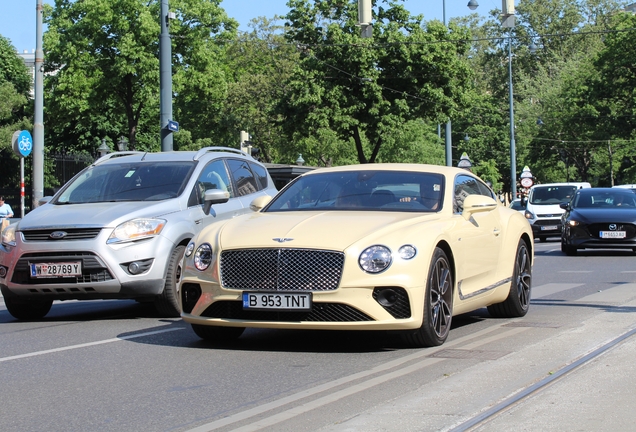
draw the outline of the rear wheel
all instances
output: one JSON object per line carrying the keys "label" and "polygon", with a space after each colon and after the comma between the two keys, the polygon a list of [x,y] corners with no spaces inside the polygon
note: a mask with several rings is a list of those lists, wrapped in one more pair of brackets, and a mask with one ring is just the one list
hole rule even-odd
{"label": "rear wheel", "polygon": [[246,328],[241,327],[229,327],[211,326],[191,324],[192,328],[196,335],[205,340],[213,342],[230,342],[239,338]]}
{"label": "rear wheel", "polygon": [[163,293],[156,297],[154,302],[156,310],[163,316],[168,317],[176,317],[180,316],[180,310],[177,297],[176,285],[180,279],[181,271],[181,263],[185,250],[185,246],[180,245],[175,248],[172,253],[169,261]]}
{"label": "rear wheel", "polygon": [[530,253],[526,242],[521,238],[518,245],[514,266],[511,285],[509,294],[506,300],[502,302],[488,306],[488,310],[491,316],[498,318],[512,318],[525,316],[529,308],[530,303],[532,271]]}
{"label": "rear wheel", "polygon": [[17,300],[13,298],[5,298],[4,301],[8,312],[17,319],[22,320],[38,320],[43,318],[51,309],[53,301],[51,300],[29,301],[21,300]]}
{"label": "rear wheel", "polygon": [[415,331],[405,334],[405,339],[408,344],[414,347],[426,347],[443,345],[448,336],[452,323],[453,280],[450,263],[444,251],[440,248],[436,248],[430,265],[424,300],[424,310],[422,326]]}

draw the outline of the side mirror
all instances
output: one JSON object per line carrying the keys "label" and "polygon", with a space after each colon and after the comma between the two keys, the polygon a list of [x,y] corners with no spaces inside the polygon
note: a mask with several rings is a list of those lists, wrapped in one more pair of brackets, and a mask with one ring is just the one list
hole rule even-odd
{"label": "side mirror", "polygon": [[49,202],[53,197],[51,196],[44,196],[38,200],[37,205],[38,207],[43,205]]}
{"label": "side mirror", "polygon": [[569,208],[569,203],[560,203],[559,206],[560,208],[565,210],[569,210],[570,206]]}
{"label": "side mirror", "polygon": [[463,203],[463,207],[462,216],[468,221],[474,213],[488,212],[493,210],[497,208],[498,204],[495,200],[489,197],[482,195],[470,195],[465,198]]}
{"label": "side mirror", "polygon": [[211,207],[214,204],[226,203],[230,197],[229,192],[223,190],[217,189],[210,189],[205,191],[204,196],[204,203],[203,210],[206,215],[209,215]]}
{"label": "side mirror", "polygon": [[250,209],[255,212],[259,211],[267,205],[272,199],[272,197],[268,195],[264,195],[266,196],[261,196],[254,199],[250,204]]}

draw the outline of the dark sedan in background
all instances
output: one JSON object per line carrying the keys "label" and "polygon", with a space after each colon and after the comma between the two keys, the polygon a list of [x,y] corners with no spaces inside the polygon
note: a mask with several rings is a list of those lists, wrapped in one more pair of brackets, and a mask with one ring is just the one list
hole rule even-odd
{"label": "dark sedan in background", "polygon": [[636,253],[636,194],[627,189],[615,188],[586,188],[578,190],[572,200],[568,203],[560,204],[565,211],[562,217],[562,233],[561,250],[568,255],[575,255],[578,249],[592,248],[613,249],[618,248],[631,249]]}

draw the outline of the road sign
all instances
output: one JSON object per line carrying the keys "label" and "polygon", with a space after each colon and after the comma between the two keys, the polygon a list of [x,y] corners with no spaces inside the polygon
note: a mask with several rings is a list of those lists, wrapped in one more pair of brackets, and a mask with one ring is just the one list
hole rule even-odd
{"label": "road sign", "polygon": [[175,121],[169,120],[168,119],[167,129],[171,131],[175,132],[179,130],[179,123]]}
{"label": "road sign", "polygon": [[28,156],[31,152],[33,148],[33,140],[31,135],[29,131],[23,130],[25,131],[18,131],[13,134],[12,141],[13,149],[15,153],[19,156],[24,157]]}

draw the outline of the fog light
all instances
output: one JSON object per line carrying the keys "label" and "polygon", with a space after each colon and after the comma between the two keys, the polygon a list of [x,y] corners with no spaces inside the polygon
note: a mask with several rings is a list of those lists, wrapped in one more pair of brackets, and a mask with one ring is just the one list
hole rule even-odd
{"label": "fog light", "polygon": [[0,277],[2,278],[6,277],[7,272],[7,268],[2,266],[0,266]]}
{"label": "fog light", "polygon": [[390,307],[396,304],[398,300],[398,296],[396,292],[392,289],[384,289],[379,291],[377,294],[376,301],[384,307]]}
{"label": "fog light", "polygon": [[134,275],[139,273],[141,268],[138,262],[133,262],[128,265],[128,270],[130,273],[130,274]]}

